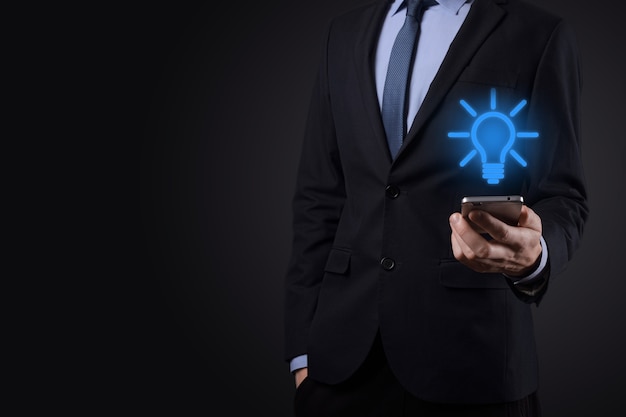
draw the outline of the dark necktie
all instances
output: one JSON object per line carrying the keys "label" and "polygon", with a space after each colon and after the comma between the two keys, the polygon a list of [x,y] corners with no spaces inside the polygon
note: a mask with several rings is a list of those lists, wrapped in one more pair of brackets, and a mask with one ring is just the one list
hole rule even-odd
{"label": "dark necktie", "polygon": [[414,59],[417,40],[419,35],[420,21],[424,11],[429,7],[437,3],[433,0],[405,0],[407,7],[407,13],[405,21],[396,38],[392,49],[383,92],[382,117],[392,159],[396,157],[407,131],[407,102],[412,64]]}

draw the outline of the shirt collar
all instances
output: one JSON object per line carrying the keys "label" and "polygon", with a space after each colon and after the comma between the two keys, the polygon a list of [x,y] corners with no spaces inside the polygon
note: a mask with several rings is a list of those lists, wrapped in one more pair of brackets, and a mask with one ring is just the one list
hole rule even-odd
{"label": "shirt collar", "polygon": [[[463,5],[463,4],[471,2],[473,0],[436,0],[441,6],[449,12],[456,15],[459,11]],[[392,14],[393,16],[405,7],[406,0],[395,0],[392,6],[394,10]]]}

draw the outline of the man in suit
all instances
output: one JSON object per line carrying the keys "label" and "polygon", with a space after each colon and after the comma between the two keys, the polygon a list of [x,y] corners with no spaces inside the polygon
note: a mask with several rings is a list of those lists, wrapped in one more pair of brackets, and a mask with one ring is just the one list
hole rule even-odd
{"label": "man in suit", "polygon": [[[390,144],[385,92],[393,46],[413,1],[379,0],[338,16],[330,23],[309,112],[293,203],[293,251],[286,278],[286,358],[296,379],[295,409],[298,416],[484,416],[539,415],[537,361],[530,306],[543,298],[550,281],[563,271],[578,246],[588,213],[580,147],[579,116],[581,83],[577,51],[571,30],[562,19],[519,0],[439,0],[421,13],[402,116],[407,121],[398,150]],[[509,130],[516,143],[496,181],[486,181],[473,137],[487,134],[480,115],[501,115],[493,129]],[[463,195],[523,195],[525,202],[518,225],[510,226],[487,214],[469,216],[485,233],[479,233],[458,212]]]}

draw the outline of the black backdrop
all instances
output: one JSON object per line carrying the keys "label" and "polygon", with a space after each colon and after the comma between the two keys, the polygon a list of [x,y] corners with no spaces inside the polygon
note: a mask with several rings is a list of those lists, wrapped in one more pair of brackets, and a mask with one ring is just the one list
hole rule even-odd
{"label": "black backdrop", "polygon": [[[290,248],[290,202],[305,116],[323,32],[329,17],[365,0],[269,1],[210,2],[200,5],[153,5],[112,11],[101,40],[110,59],[102,65],[110,76],[111,113],[121,124],[115,124],[116,148],[112,171],[125,174],[110,189],[115,197],[107,203],[122,221],[113,226],[115,246],[110,255],[125,262],[111,269],[105,285],[112,293],[99,317],[102,333],[93,360],[103,365],[96,374],[98,398],[91,406],[172,415],[243,415],[290,416],[294,383],[282,358],[282,283]],[[540,359],[540,392],[546,417],[616,415],[612,410],[621,405],[626,376],[624,321],[626,314],[623,256],[626,135],[623,125],[626,113],[626,67],[624,53],[626,7],[620,2],[590,2],[559,0],[532,1],[569,19],[577,32],[583,61],[584,89],[583,141],[592,213],[582,245],[569,269],[555,281],[542,305],[534,310]]]}

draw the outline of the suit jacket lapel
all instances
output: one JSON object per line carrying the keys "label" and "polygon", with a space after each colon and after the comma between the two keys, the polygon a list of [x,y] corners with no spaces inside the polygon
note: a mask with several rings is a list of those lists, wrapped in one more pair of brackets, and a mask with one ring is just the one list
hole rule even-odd
{"label": "suit jacket lapel", "polygon": [[435,77],[407,135],[396,160],[400,158],[403,151],[415,138],[424,124],[431,116],[476,52],[498,23],[505,16],[505,11],[492,0],[475,0],[468,15],[451,45],[447,54],[443,61],[439,70]]}
{"label": "suit jacket lapel", "polygon": [[384,128],[382,121],[378,100],[374,71],[374,62],[378,38],[385,15],[391,2],[390,0],[379,1],[371,10],[371,14],[367,14],[363,17],[366,22],[362,27],[364,28],[358,38],[354,56],[362,98],[368,120],[374,132],[374,134],[380,146],[380,154],[386,156],[389,162],[391,161]]}

